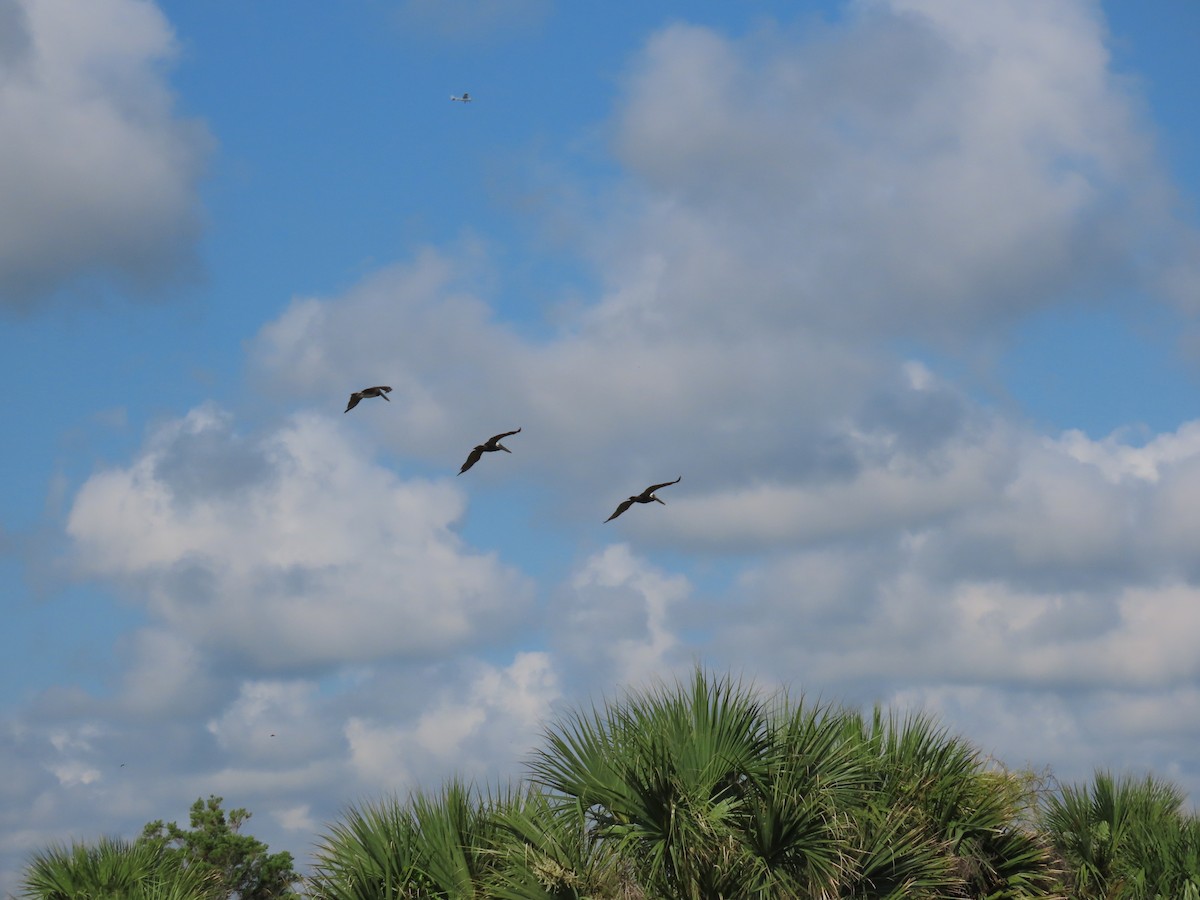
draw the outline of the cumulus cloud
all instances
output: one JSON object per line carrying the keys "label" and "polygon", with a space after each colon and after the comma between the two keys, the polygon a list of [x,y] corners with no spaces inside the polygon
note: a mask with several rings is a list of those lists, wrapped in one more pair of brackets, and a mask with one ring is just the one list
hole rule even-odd
{"label": "cumulus cloud", "polygon": [[142,629],[122,640],[120,650],[127,664],[122,677],[121,705],[128,713],[149,717],[194,713],[205,708],[218,688],[208,668],[210,662],[186,636],[161,628],[151,627]]}
{"label": "cumulus cloud", "polygon": [[[1093,442],[1074,432],[1055,440],[1028,438],[1009,447],[1012,468],[985,496],[972,498],[935,519],[823,537],[743,567],[732,588],[704,607],[712,657],[733,665],[749,659],[760,677],[823,687],[852,701],[924,706],[949,717],[953,727],[1008,754],[1009,761],[1070,759],[1085,769],[1111,759],[1126,765],[1154,765],[1177,773],[1188,790],[1198,789],[1185,744],[1167,738],[1151,746],[1131,727],[1114,725],[1101,740],[1084,728],[1104,730],[1098,710],[1108,701],[1132,720],[1161,705],[1160,697],[1194,694],[1200,675],[1189,641],[1199,625],[1194,539],[1178,530],[1174,499],[1187,494],[1174,479],[1194,469],[1200,450],[1194,446],[1195,422],[1145,444],[1130,444],[1114,436]],[[990,715],[1018,719],[1022,702],[1027,697],[1031,712],[1060,720],[1045,733],[1080,730],[1060,743],[1026,742],[1004,734]],[[1107,747],[1107,755],[1089,750],[1089,743]]]}
{"label": "cumulus cloud", "polygon": [[[518,424],[524,427],[518,466],[569,478],[574,489],[562,497],[572,512],[612,505],[607,491],[599,496],[590,491],[621,473],[635,482],[678,475],[651,471],[649,462],[675,455],[679,446],[704,446],[707,452],[692,456],[690,472],[715,477],[757,463],[759,471],[835,469],[850,460],[830,421],[873,391],[885,376],[876,360],[803,334],[707,335],[702,337],[673,335],[664,323],[644,332],[591,319],[547,342],[531,341],[494,319],[476,281],[456,268],[451,255],[426,249],[409,262],[382,270],[339,298],[299,298],[260,332],[250,352],[265,381],[290,394],[330,403],[324,385],[387,379],[397,403],[391,416],[369,420],[395,451],[441,461],[461,455],[486,435]],[[635,472],[627,465],[630,458],[640,461]]]}
{"label": "cumulus cloud", "polygon": [[13,886],[19,856],[63,839],[94,840],[98,832],[134,837],[151,818],[183,821],[193,800],[214,793],[225,797],[226,807],[245,806],[256,814],[246,829],[276,850],[291,849],[303,866],[316,830],[335,819],[349,802],[438,783],[451,772],[493,783],[509,777],[534,744],[549,710],[562,693],[552,657],[541,651],[518,651],[492,664],[461,653],[416,665],[396,660],[374,662],[319,679],[276,677],[237,680],[229,690],[205,694],[205,712],[190,711],[176,723],[161,716],[108,714],[106,701],[96,696],[80,698],[93,715],[87,719],[44,696],[38,699],[22,724],[6,723],[0,733],[0,764],[17,779],[0,786],[0,828],[6,836],[3,875]]}
{"label": "cumulus cloud", "polygon": [[272,812],[273,816],[286,831],[312,834],[316,832],[319,826],[311,814],[311,808],[309,804],[301,804]]}
{"label": "cumulus cloud", "polygon": [[1159,171],[1133,96],[1109,68],[1103,22],[1090,4],[1003,3],[978,16],[947,0],[858,3],[853,20],[806,41],[770,29],[737,42],[706,28],[679,23],[651,38],[628,81],[626,106],[617,120],[617,149],[646,195],[624,235],[626,255],[659,261],[661,290],[651,296],[654,313],[713,322],[726,330],[799,325],[863,334],[896,332],[948,338],[1002,325],[1074,292],[1101,298],[1112,285],[1156,278],[1141,265],[1168,244],[1179,259],[1188,230],[1173,218],[1171,191]]}
{"label": "cumulus cloud", "polygon": [[533,746],[550,706],[560,695],[557,675],[548,655],[542,652],[519,652],[510,665],[502,668],[484,662],[468,665],[465,685],[456,679],[436,694],[415,719],[394,724],[360,716],[350,717],[343,726],[352,768],[359,779],[373,789],[404,793],[424,783],[437,782],[454,772],[470,779],[487,778],[513,772],[519,759]]}
{"label": "cumulus cloud", "polygon": [[622,683],[640,683],[658,674],[691,663],[678,633],[688,617],[681,606],[692,590],[685,576],[667,573],[634,554],[627,544],[614,544],[588,558],[573,574],[557,601],[553,623],[553,643],[577,688]]}
{"label": "cumulus cloud", "polygon": [[244,758],[251,757],[279,759],[281,755],[285,757],[313,752],[314,745],[322,739],[304,725],[316,712],[314,696],[320,686],[311,680],[248,680],[240,685],[237,698],[216,717],[207,722],[207,729],[214,737],[222,750]]}
{"label": "cumulus cloud", "polygon": [[126,584],[131,598],[181,637],[261,668],[319,666],[398,654],[425,656],[465,645],[508,627],[531,595],[528,581],[493,556],[470,552],[452,529],[465,507],[465,496],[449,482],[404,481],[366,457],[335,420],[301,414],[271,434],[253,439],[238,436],[227,413],[205,406],[157,430],[131,466],[98,472],[79,490],[66,527],[78,548],[81,571]]}
{"label": "cumulus cloud", "polygon": [[[907,444],[907,460],[939,456],[977,423],[962,395],[936,379],[913,379],[913,363],[896,356],[894,340],[989,342],[1028,312],[1066,301],[1107,302],[1130,285],[1152,290],[1167,251],[1183,266],[1190,230],[1179,222],[1136,97],[1110,67],[1103,21],[1091,4],[1001,3],[978,22],[946,1],[857,3],[847,21],[810,34],[768,26],[738,40],[699,25],[675,24],[656,32],[634,58],[612,126],[614,149],[627,175],[599,214],[577,227],[579,253],[594,265],[601,288],[590,304],[572,307],[548,337],[520,335],[494,311],[486,284],[454,253],[427,249],[335,298],[299,298],[261,331],[251,351],[256,369],[279,387],[315,399],[324,384],[394,373],[402,406],[385,427],[387,443],[399,452],[439,458],[478,440],[476,421],[526,426],[525,454],[543,476],[571,479],[564,510],[576,515],[609,503],[602,484],[673,477],[685,457],[688,497],[710,489],[714,508],[753,508],[744,498],[832,482],[820,511],[837,509],[855,478],[864,497],[878,490],[937,515],[957,498],[903,493],[917,481],[894,468],[878,486],[862,455],[879,435]],[[955,461],[964,481],[949,491],[986,490],[992,476],[978,459]],[[721,531],[717,514],[689,517],[691,528]]]}
{"label": "cumulus cloud", "polygon": [[82,7],[67,0],[3,0],[0,4],[0,114],[0,194],[6,198],[0,213],[0,305],[16,309],[28,309],[62,287],[92,276],[114,277],[134,288],[160,284],[194,265],[192,254],[200,223],[196,186],[212,142],[202,124],[178,118],[160,67],[176,53],[172,31],[157,7],[145,0],[100,0]]}
{"label": "cumulus cloud", "polygon": [[1032,690],[1000,690],[983,686],[941,686],[902,689],[888,698],[905,708],[926,710],[940,719],[969,726],[971,738],[985,751],[1013,768],[1025,767],[1045,774],[1048,759],[1056,760],[1051,774],[1060,782],[1089,780],[1097,766],[1142,776],[1148,770],[1183,785],[1195,785],[1200,772],[1190,754],[1181,754],[1178,749],[1200,736],[1195,725],[1199,696],[1195,686],[1154,692],[1106,690],[1069,694]]}

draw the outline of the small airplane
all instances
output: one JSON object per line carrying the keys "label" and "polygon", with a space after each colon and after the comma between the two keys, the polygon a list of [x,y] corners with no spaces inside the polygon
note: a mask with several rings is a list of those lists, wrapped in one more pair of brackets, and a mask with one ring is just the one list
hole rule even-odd
{"label": "small airplane", "polygon": [[391,402],[386,394],[393,389],[389,386],[373,386],[354,392],[350,395],[348,404],[344,412],[348,412],[360,403],[361,399],[375,397],[381,397],[386,401]]}
{"label": "small airplane", "polygon": [[631,496],[619,504],[614,512],[605,522],[611,521],[626,511],[634,503],[641,503],[658,502],[666,506],[664,501],[654,495],[655,490],[677,483],[681,480],[681,476],[673,481],[652,485],[645,489],[641,494]]}
{"label": "small airplane", "polygon": [[465,92],[460,96],[451,95],[450,99],[457,102],[470,103],[474,99],[470,97],[469,93]]}
{"label": "small airplane", "polygon": [[520,427],[516,430],[495,435],[482,444],[476,445],[469,454],[458,474],[462,474],[471,468],[481,457],[484,452],[502,451],[511,453],[511,451],[500,443],[501,439],[518,433],[522,430]]}

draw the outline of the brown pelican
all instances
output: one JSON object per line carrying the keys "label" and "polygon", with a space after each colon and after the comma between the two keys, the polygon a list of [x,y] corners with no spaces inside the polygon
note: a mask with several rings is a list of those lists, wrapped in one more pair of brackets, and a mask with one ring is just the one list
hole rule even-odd
{"label": "brown pelican", "polygon": [[469,94],[470,93],[464,92],[461,97],[457,96],[451,95],[450,99],[453,101],[468,103],[472,102],[472,99]]}
{"label": "brown pelican", "polygon": [[481,457],[483,453],[501,450],[505,452],[512,452],[498,442],[505,437],[519,433],[521,429],[520,427],[514,431],[502,433],[489,438],[486,442],[475,446],[468,456],[458,474],[462,474],[471,468]]}
{"label": "brown pelican", "polygon": [[605,522],[611,521],[623,513],[634,503],[641,503],[658,502],[666,506],[664,501],[653,495],[659,489],[677,483],[681,480],[681,476],[673,481],[652,485],[645,489],[641,494],[632,496],[619,504],[614,512]]}
{"label": "brown pelican", "polygon": [[348,412],[356,406],[363,398],[380,397],[390,402],[390,399],[385,395],[393,389],[389,386],[372,386],[359,391],[353,392],[350,396],[348,404],[344,412]]}

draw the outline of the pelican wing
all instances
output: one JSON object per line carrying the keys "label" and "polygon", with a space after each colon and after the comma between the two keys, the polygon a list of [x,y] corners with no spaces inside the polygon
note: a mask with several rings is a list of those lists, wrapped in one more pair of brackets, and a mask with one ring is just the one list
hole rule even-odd
{"label": "pelican wing", "polygon": [[614,512],[605,522],[611,521],[626,511],[634,502],[634,498],[629,498],[619,504]]}
{"label": "pelican wing", "polygon": [[495,450],[499,448],[499,441],[506,437],[517,434],[522,430],[519,428],[514,431],[511,431],[495,435],[488,439],[483,446],[489,450]]}
{"label": "pelican wing", "polygon": [[664,487],[676,484],[681,480],[681,476],[673,481],[651,485],[645,490],[641,496],[646,497],[650,496],[659,489]]}
{"label": "pelican wing", "polygon": [[344,413],[349,411],[359,404],[363,396],[361,392],[353,392],[349,398],[348,404],[344,412]]}
{"label": "pelican wing", "polygon": [[477,445],[470,453],[461,468],[458,474],[461,475],[472,467],[481,457],[484,451],[483,445]]}

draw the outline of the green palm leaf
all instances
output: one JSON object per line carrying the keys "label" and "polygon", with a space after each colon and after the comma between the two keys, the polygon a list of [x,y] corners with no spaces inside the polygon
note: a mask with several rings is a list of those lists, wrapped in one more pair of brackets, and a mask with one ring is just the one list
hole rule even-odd
{"label": "green palm leaf", "polygon": [[213,875],[183,865],[177,856],[165,852],[163,847],[102,837],[96,844],[75,843],[70,848],[59,845],[33,855],[25,870],[22,881],[23,895],[31,900],[209,900],[220,896],[220,886]]}

